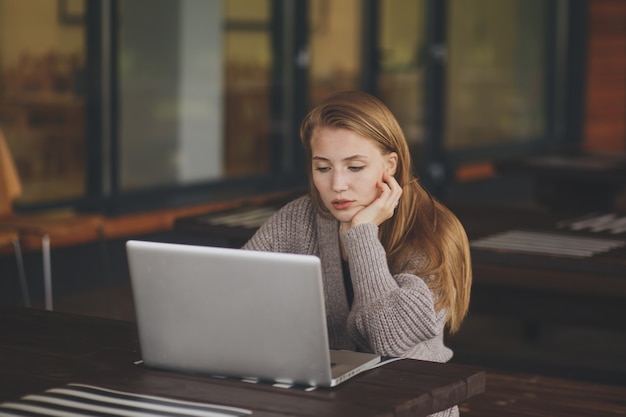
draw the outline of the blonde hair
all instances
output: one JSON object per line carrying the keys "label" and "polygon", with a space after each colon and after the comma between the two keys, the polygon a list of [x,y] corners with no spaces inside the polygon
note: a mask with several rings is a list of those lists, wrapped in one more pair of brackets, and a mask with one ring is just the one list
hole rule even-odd
{"label": "blonde hair", "polygon": [[[430,194],[419,182],[413,171],[409,147],[402,130],[392,113],[380,100],[364,92],[349,91],[336,94],[326,99],[308,113],[301,125],[300,134],[307,158],[311,161],[311,140],[316,128],[347,129],[375,142],[384,154],[395,152],[398,156],[395,178],[404,191],[394,216],[380,225],[379,238],[386,251],[391,273],[397,273],[406,267],[408,258],[418,252],[425,255],[425,264],[413,273],[425,277],[436,298],[435,309],[447,309],[447,324],[449,332],[453,333],[458,330],[468,310],[472,277],[468,240],[464,228],[454,214]],[[312,181],[312,164],[308,162],[307,167],[311,197],[318,211],[326,216],[330,215]]]}

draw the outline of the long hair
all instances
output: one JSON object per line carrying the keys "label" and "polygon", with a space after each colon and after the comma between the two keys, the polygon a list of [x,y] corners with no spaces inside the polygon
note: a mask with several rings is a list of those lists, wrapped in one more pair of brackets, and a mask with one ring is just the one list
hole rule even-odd
{"label": "long hair", "polygon": [[313,182],[311,160],[312,156],[311,141],[316,128],[347,129],[375,142],[384,154],[395,152],[398,156],[395,178],[403,190],[395,215],[379,226],[379,238],[386,251],[388,263],[392,273],[397,273],[406,268],[408,259],[418,253],[425,255],[425,262],[419,269],[412,272],[425,278],[436,297],[435,309],[447,309],[447,326],[451,333],[457,331],[468,310],[472,277],[468,240],[464,229],[455,215],[424,189],[414,174],[408,144],[401,128],[392,113],[380,100],[364,92],[349,91],[332,95],[310,111],[301,124],[300,135],[308,161],[307,168],[311,197],[318,211],[326,217],[330,216]]}

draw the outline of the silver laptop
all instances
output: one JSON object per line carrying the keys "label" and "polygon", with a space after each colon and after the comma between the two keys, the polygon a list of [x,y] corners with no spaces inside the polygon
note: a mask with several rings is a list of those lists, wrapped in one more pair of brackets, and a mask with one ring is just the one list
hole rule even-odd
{"label": "silver laptop", "polygon": [[178,371],[308,386],[334,386],[380,362],[381,356],[357,352],[329,350],[322,283],[320,260],[316,256],[273,253],[203,246],[137,241],[130,240],[126,245],[143,362],[146,366]]}

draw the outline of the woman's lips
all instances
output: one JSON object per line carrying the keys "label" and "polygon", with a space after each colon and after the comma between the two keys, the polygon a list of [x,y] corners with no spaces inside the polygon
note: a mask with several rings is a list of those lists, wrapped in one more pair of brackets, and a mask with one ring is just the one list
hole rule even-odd
{"label": "woman's lips", "polygon": [[354,201],[346,200],[333,200],[331,203],[334,208],[338,210],[344,210],[350,207],[353,202]]}

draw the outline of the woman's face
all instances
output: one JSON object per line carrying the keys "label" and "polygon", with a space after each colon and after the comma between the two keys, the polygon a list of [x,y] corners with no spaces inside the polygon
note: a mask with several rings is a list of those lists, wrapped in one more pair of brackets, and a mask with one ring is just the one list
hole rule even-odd
{"label": "woman's face", "polygon": [[336,219],[342,222],[350,222],[355,214],[373,202],[381,194],[377,183],[382,180],[383,173],[387,171],[391,175],[395,174],[396,158],[395,152],[385,156],[375,142],[347,129],[317,128],[313,133],[311,141],[312,159],[312,174],[313,182],[320,195],[324,205]]}

